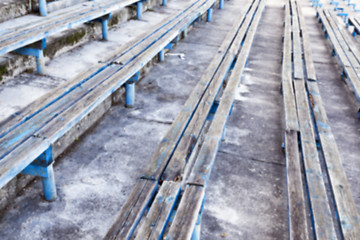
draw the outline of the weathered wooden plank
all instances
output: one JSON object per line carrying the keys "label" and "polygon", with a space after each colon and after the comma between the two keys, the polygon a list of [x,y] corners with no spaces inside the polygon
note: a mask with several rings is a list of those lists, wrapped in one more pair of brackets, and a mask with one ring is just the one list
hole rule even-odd
{"label": "weathered wooden plank", "polygon": [[331,212],[327,195],[319,158],[316,145],[315,138],[314,128],[311,117],[311,113],[309,107],[308,98],[305,87],[304,81],[298,80],[294,82],[296,97],[297,108],[299,119],[300,128],[301,146],[302,153],[309,195],[311,209],[313,218],[315,234],[316,234],[316,239],[337,239]]}
{"label": "weathered wooden plank", "polygon": [[254,21],[252,22],[248,32],[242,49],[237,58],[237,60],[226,87],[221,97],[221,100],[216,113],[197,157],[195,164],[187,182],[193,184],[205,186],[210,176],[211,170],[216,156],[217,150],[220,144],[223,131],[233,103],[235,95],[235,92],[240,81],[252,43],[261,15],[265,5],[265,1],[262,1],[259,7],[258,14],[254,17]]}
{"label": "weathered wooden plank", "polygon": [[356,52],[360,54],[358,50],[353,48],[350,43],[351,42],[347,42],[345,37],[346,33],[341,31],[335,15],[334,17],[330,11],[324,11],[325,15],[326,16],[329,23],[329,27],[330,25],[333,31],[337,41],[338,41],[340,46],[344,52],[349,61],[351,66],[355,68],[357,68],[360,66],[354,54]]}
{"label": "weathered wooden plank", "polygon": [[299,19],[299,26],[301,30],[302,34],[302,38],[304,53],[305,67],[306,77],[307,79],[312,81],[316,81],[316,74],[312,56],[311,45],[310,47],[309,39],[306,28],[306,24],[302,13],[302,9],[301,4],[297,4],[298,15]]}
{"label": "weathered wooden plank", "polygon": [[157,183],[153,181],[149,180],[140,179],[135,187],[131,193],[128,199],[121,209],[114,223],[104,238],[104,239],[108,240],[117,239],[129,239],[141,217],[145,209],[149,202],[149,196],[153,195],[157,187]]}
{"label": "weathered wooden plank", "polygon": [[334,31],[337,32],[338,39],[341,39],[341,43],[344,44],[344,50],[349,51],[349,53],[348,54],[352,57],[350,58],[349,56],[350,61],[351,61],[354,68],[359,68],[360,66],[360,52],[356,46],[357,45],[354,45],[353,39],[351,39],[345,30],[339,26],[338,20],[336,15],[333,14],[333,12],[327,12],[331,18],[332,22],[331,20],[330,23],[335,25],[338,26]]}
{"label": "weathered wooden plank", "polygon": [[[194,146],[194,143],[198,138],[213,103],[219,90],[222,86],[224,80],[236,54],[229,53],[226,57],[209,88],[204,95],[197,110],[192,118],[190,123],[185,132],[184,137],[180,140],[179,144],[172,157],[164,173],[163,178],[168,180],[173,179],[182,179],[182,175],[188,158],[191,153]],[[245,34],[249,34],[248,28],[252,20],[253,19],[259,20],[259,14],[261,15],[263,4],[260,6],[256,4],[261,2],[255,2],[245,19],[239,32],[231,48],[231,52],[236,53],[240,48],[240,44],[245,36]],[[255,11],[257,11],[255,17],[254,19]]]}
{"label": "weathered wooden plank", "polygon": [[326,30],[326,32],[330,40],[331,45],[332,45],[335,50],[337,55],[339,58],[341,63],[344,67],[349,66],[351,66],[351,64],[346,56],[339,43],[336,39],[337,39],[325,15],[323,11],[318,11],[319,16],[322,21],[322,23]]}
{"label": "weathered wooden plank", "polygon": [[313,82],[308,82],[309,97],[312,99],[311,104],[313,111],[320,140],[321,145],[325,160],[331,186],[334,196],[337,210],[344,239],[360,239],[360,220],[354,200],[351,191],[337,146],[336,142],[331,130],[324,106],[323,105],[319,89],[317,83]]}
{"label": "weathered wooden plank", "polygon": [[294,78],[297,79],[303,79],[304,77],[304,73],[302,57],[303,52],[302,51],[302,47],[301,43],[300,34],[299,21],[296,8],[296,5],[294,1],[291,1],[292,26],[293,40],[292,42],[293,44],[294,68]]}
{"label": "weathered wooden plank", "polygon": [[289,239],[295,239],[304,240],[309,239],[306,212],[304,194],[304,190],[305,184],[302,179],[302,173],[300,161],[298,138],[298,132],[293,130],[285,131],[285,155],[286,161],[287,183],[288,210],[289,220]]}
{"label": "weathered wooden plank", "polygon": [[159,191],[156,196],[147,215],[142,223],[138,227],[133,235],[134,239],[140,240],[144,240],[148,239],[155,240],[161,239],[167,223],[168,223],[171,214],[177,199],[179,195],[180,191],[181,183],[177,182],[164,181],[161,186]]}
{"label": "weathered wooden plank", "polygon": [[205,192],[203,187],[195,186],[189,186],[188,184],[183,195],[174,220],[168,232],[165,237],[166,240],[190,240],[201,208],[204,198]]}
{"label": "weathered wooden plank", "polygon": [[[178,118],[174,121],[169,131],[165,137],[166,141],[162,142],[158,147],[153,156],[148,167],[145,172],[144,177],[158,179],[163,172],[168,162],[180,140],[192,117],[194,110],[199,111],[199,104],[206,90],[210,85],[224,60],[230,45],[233,41],[236,33],[240,27],[241,21],[236,21],[232,29],[226,37],[225,40],[219,50],[214,57],[212,61],[202,76],[199,83],[195,87],[193,91],[184,105],[182,110],[183,114],[187,116],[187,122]],[[187,137],[190,142],[194,143],[196,142],[190,139],[193,137],[189,134]],[[214,96],[217,92],[213,91],[211,94],[209,90],[209,94]],[[187,146],[184,146],[183,149],[188,150]],[[187,145],[189,145],[189,142],[183,142]],[[176,178],[167,178],[172,180]]]}
{"label": "weathered wooden plank", "polygon": [[282,91],[284,103],[285,126],[286,130],[299,130],[298,120],[297,116],[294,91],[293,87],[292,78],[292,66],[291,53],[292,49],[291,36],[291,25],[290,6],[287,1],[285,8],[285,15],[284,38],[283,58],[282,71]]}

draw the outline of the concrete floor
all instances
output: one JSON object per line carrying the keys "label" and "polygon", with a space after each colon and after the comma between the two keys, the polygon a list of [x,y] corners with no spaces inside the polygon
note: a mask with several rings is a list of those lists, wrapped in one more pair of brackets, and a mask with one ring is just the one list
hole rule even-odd
{"label": "concrete floor", "polygon": [[[238,15],[245,1],[225,1],[225,9],[214,11],[214,21],[209,23],[201,22],[170,53],[183,53],[186,57],[182,59],[175,54],[166,57],[165,62],[157,64],[137,86],[136,108],[127,109],[121,104],[112,107],[102,120],[83,137],[65,154],[58,160],[55,169],[59,197],[57,201],[50,203],[44,201],[41,196],[41,182],[36,182],[24,190],[0,219],[0,239],[99,239],[104,236],[150,158],[152,153],[204,71],[231,26],[232,18]],[[285,162],[281,147],[283,136],[282,98],[280,94],[282,41],[284,13],[283,7],[284,1],[268,0],[256,34],[247,67],[243,75],[234,106],[233,114],[229,119],[225,141],[221,145],[207,190],[206,202],[201,231],[202,239],[288,239]],[[304,0],[303,5],[321,91],[333,132],[337,141],[358,209],[360,210],[360,190],[356,181],[359,175],[360,163],[357,158],[360,154],[359,142],[360,124],[354,112],[355,104],[352,96],[344,82],[340,78],[340,72],[336,61],[331,57],[329,48],[316,21],[314,10],[309,5],[309,1]]]}

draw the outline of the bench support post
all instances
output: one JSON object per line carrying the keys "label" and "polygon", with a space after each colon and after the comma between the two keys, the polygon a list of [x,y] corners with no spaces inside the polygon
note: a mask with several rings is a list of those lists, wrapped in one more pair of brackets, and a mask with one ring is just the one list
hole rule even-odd
{"label": "bench support post", "polygon": [[167,2],[167,0],[162,0],[162,6],[166,6]]}
{"label": "bench support post", "polygon": [[29,47],[25,47],[15,50],[18,54],[29,56],[34,56],[36,59],[37,73],[41,75],[44,74],[44,60],[43,49],[47,48],[46,47],[46,39],[44,39],[36,43],[29,45]]}
{"label": "bench support post", "polygon": [[43,16],[47,16],[47,5],[46,0],[39,0],[39,7],[40,15]]}
{"label": "bench support post", "polygon": [[186,27],[183,31],[183,38],[186,38],[188,34],[188,28]]}
{"label": "bench support post", "polygon": [[219,5],[219,9],[223,9],[224,1],[225,0],[220,0]]}
{"label": "bench support post", "polygon": [[125,101],[126,107],[131,108],[135,106],[135,89],[136,83],[139,79],[139,72],[138,72],[126,82],[126,87],[125,85],[126,90],[126,94],[125,92],[126,97]]}
{"label": "bench support post", "polygon": [[163,62],[165,57],[165,53],[164,49],[162,50],[160,50],[158,57],[160,62]]}
{"label": "bench support post", "polygon": [[142,15],[142,11],[143,3],[144,2],[140,1],[138,2],[137,3],[137,19],[140,20],[141,20]]}
{"label": "bench support post", "polygon": [[109,19],[102,19],[101,24],[102,22],[102,32],[103,40],[108,40],[108,25]]}
{"label": "bench support post", "polygon": [[52,201],[56,200],[57,196],[55,180],[53,168],[53,163],[52,146],[50,146],[47,150],[22,171],[22,173],[34,176],[37,176],[42,178],[42,182],[43,186],[44,196],[47,201]]}
{"label": "bench support post", "polygon": [[109,20],[111,17],[111,13],[106,15],[105,15],[99,18],[93,20],[91,21],[97,22],[101,22],[102,26],[102,36],[103,40],[108,40],[108,26]]}
{"label": "bench support post", "polygon": [[213,8],[212,7],[208,9],[207,12],[207,22],[210,22],[212,17]]}

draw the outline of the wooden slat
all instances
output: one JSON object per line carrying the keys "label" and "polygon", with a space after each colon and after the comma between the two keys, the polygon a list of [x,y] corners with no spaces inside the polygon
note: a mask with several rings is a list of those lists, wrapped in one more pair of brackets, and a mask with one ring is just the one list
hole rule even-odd
{"label": "wooden slat", "polygon": [[284,103],[285,125],[286,130],[299,130],[298,120],[297,115],[295,104],[295,98],[292,80],[292,66],[291,53],[292,49],[291,38],[291,26],[290,5],[286,3],[285,10],[285,17],[284,40],[283,60],[282,69],[282,91]]}
{"label": "wooden slat", "polygon": [[310,44],[309,39],[306,28],[306,24],[302,13],[302,9],[301,5],[297,4],[298,15],[299,19],[299,26],[301,30],[302,34],[303,47],[304,51],[305,69],[307,79],[312,81],[316,81],[316,74],[312,56],[312,53]]}
{"label": "wooden slat", "polygon": [[167,223],[168,222],[173,209],[180,192],[180,182],[174,182],[164,181],[161,186],[159,191],[156,196],[147,215],[142,223],[138,227],[133,235],[134,239],[140,240],[144,240],[148,239],[155,240],[161,239]]}
{"label": "wooden slat", "polygon": [[360,66],[360,52],[356,46],[354,44],[352,40],[349,36],[347,32],[340,26],[336,15],[333,14],[333,12],[328,12],[328,13],[331,17],[333,21],[333,24],[335,24],[338,26],[337,31],[339,34],[339,38],[342,37],[345,49],[349,51],[353,57],[352,59],[356,62],[352,63],[354,68],[359,68]]}
{"label": "wooden slat", "polygon": [[296,9],[296,5],[294,1],[291,1],[292,26],[293,40],[292,42],[293,44],[294,67],[294,75],[295,79],[303,79],[304,77],[304,73],[302,57],[302,49],[300,35],[300,30],[299,26],[298,17]]}
{"label": "wooden slat", "polygon": [[[317,82],[307,82],[307,85],[309,93],[309,97],[312,101],[311,104],[319,136],[328,174],[338,213],[342,232],[344,239],[360,239],[360,219],[351,191],[350,186],[345,173],[335,139],[332,133],[324,106],[322,100]],[[304,48],[309,48],[307,39],[308,35],[304,32],[303,37]],[[312,63],[311,51],[304,53],[306,54],[305,58],[308,62]],[[309,65],[311,69],[314,65]]]}
{"label": "wooden slat", "polygon": [[[291,58],[289,55],[289,50],[291,50],[290,22],[290,1],[287,1],[285,8],[285,24],[283,62],[283,96],[285,116],[285,156],[286,162],[287,184],[288,211],[289,221],[289,239],[294,239],[305,240],[309,239],[305,204],[304,191],[304,185],[300,160],[298,138],[299,128],[296,110],[295,98],[292,79],[289,75],[292,71],[292,65]],[[293,13],[297,11],[297,6],[294,2],[291,4]],[[293,18],[293,22],[298,20],[297,13]],[[300,24],[299,28],[303,31]]]}
{"label": "wooden slat", "polygon": [[[200,134],[202,127],[204,124],[207,116],[218,92],[221,87],[225,77],[236,54],[240,48],[240,44],[246,34],[250,34],[248,30],[251,22],[255,15],[257,21],[261,15],[263,4],[260,2],[254,2],[251,10],[247,15],[238,34],[235,39],[231,50],[234,53],[227,55],[218,73],[214,78],[212,85],[207,91],[201,101],[197,111],[195,113],[188,127],[185,132],[186,136],[182,138],[162,177],[165,179],[181,179],[189,154],[194,146],[193,142],[190,138],[194,138],[197,140]],[[223,96],[221,101],[224,101]],[[262,4],[260,6],[256,4]]]}
{"label": "wooden slat", "polygon": [[309,239],[306,212],[304,194],[304,184],[302,178],[302,172],[301,168],[299,151],[298,138],[298,132],[293,130],[285,131],[285,154],[286,160],[287,182],[288,207],[289,217],[289,239],[293,239],[304,240]]}
{"label": "wooden slat", "polygon": [[[339,26],[335,15],[334,17],[330,11],[324,11],[326,17],[333,31],[340,46],[346,55],[346,56],[349,60],[350,63],[352,67],[357,68],[360,66],[354,54],[351,50],[352,47],[350,47],[348,42],[347,42],[345,38],[346,34],[340,30],[340,26]],[[358,52],[357,50],[353,49],[353,51]]]}
{"label": "wooden slat", "polygon": [[315,139],[314,127],[312,122],[306,90],[304,81],[298,81],[294,81],[296,97],[297,108],[299,119],[300,128],[301,146],[308,189],[314,224],[314,228],[316,236],[316,239],[335,239],[337,238],[328,199],[318,154]]}
{"label": "wooden slat", "polygon": [[350,186],[345,173],[335,139],[330,128],[325,109],[323,105],[317,83],[312,82],[308,82],[308,88],[312,101],[312,106],[315,119],[326,164],[327,171],[328,173],[332,191],[334,195],[337,210],[344,239],[360,239],[360,220],[354,200],[351,191]]}
{"label": "wooden slat", "polygon": [[141,179],[137,184],[128,199],[128,200],[121,209],[114,224],[112,226],[104,238],[104,239],[108,240],[119,239],[128,239],[134,230],[137,222],[139,221],[142,216],[142,214],[149,202],[148,200],[150,195],[152,195],[156,189],[157,183],[153,181]]}
{"label": "wooden slat", "polygon": [[261,1],[257,14],[256,14],[247,34],[244,44],[237,58],[237,60],[226,87],[221,97],[221,100],[213,120],[200,150],[193,169],[187,182],[190,184],[205,186],[209,179],[212,167],[216,156],[217,150],[220,144],[223,131],[225,127],[235,97],[235,93],[243,72],[248,57],[255,33],[265,6],[265,1]]}
{"label": "wooden slat", "polygon": [[[205,71],[200,80],[190,95],[183,107],[181,114],[177,116],[170,129],[160,144],[152,157],[148,168],[146,169],[143,177],[148,178],[159,179],[164,170],[178,143],[189,123],[195,110],[197,110],[204,93],[209,86],[217,72],[219,71],[219,67],[224,60],[226,54],[232,43],[235,34],[240,27],[241,21],[237,21],[229,32],[221,46],[208,67]],[[189,134],[190,141],[194,142]],[[213,95],[217,92],[213,92],[211,94]],[[241,15],[240,20],[244,17]],[[185,145],[184,149],[188,149]],[[175,178],[167,178],[172,180]]]}
{"label": "wooden slat", "polygon": [[326,30],[327,35],[328,35],[331,42],[331,44],[335,50],[343,66],[351,66],[351,64],[346,56],[339,43],[336,39],[337,39],[325,15],[323,11],[318,11],[319,16]]}
{"label": "wooden slat", "polygon": [[174,221],[165,237],[166,240],[190,240],[194,229],[197,218],[201,208],[204,197],[204,188],[197,186],[189,186],[189,184],[186,188],[177,211]]}

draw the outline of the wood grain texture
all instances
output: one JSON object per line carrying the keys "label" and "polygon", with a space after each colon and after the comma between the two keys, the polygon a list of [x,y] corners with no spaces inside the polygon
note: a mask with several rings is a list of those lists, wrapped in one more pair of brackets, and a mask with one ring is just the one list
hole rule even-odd
{"label": "wood grain texture", "polygon": [[168,232],[165,237],[166,240],[190,240],[203,202],[205,192],[203,187],[195,186],[189,186],[189,184],[186,188],[177,211],[175,218]]}
{"label": "wood grain texture", "polygon": [[309,82],[308,84],[309,93],[312,99],[312,106],[315,119],[326,164],[327,171],[328,173],[332,191],[334,195],[336,206],[338,213],[342,232],[345,239],[352,239],[350,240],[360,239],[360,220],[347,177],[344,169],[342,163],[336,142],[331,130],[323,103],[320,94],[317,83]]}
{"label": "wood grain texture", "polygon": [[304,81],[294,81],[298,114],[299,118],[301,143],[301,147],[308,189],[314,224],[314,228],[317,239],[337,239],[328,198],[327,195],[319,158],[315,138],[314,127],[312,122],[310,109]]}
{"label": "wood grain texture", "polygon": [[132,237],[137,240],[145,240],[147,239],[152,240],[156,240],[161,239],[166,226],[168,222],[173,209],[180,192],[181,183],[177,182],[164,181],[161,186],[157,194],[155,199],[152,204],[149,211],[144,220],[138,227]]}
{"label": "wood grain texture", "polygon": [[286,3],[285,10],[285,15],[284,38],[283,54],[282,69],[282,92],[284,105],[285,125],[286,130],[299,130],[298,119],[296,109],[295,98],[292,79],[292,50],[291,29],[291,24],[290,5]]}
{"label": "wood grain texture", "polygon": [[[182,138],[183,134],[186,139],[182,141],[178,151],[180,152],[177,156],[180,161],[186,161],[187,156],[193,145],[198,137],[204,122],[204,116],[196,112],[206,113],[206,112],[211,106],[210,104],[216,96],[219,86],[224,79],[216,79],[216,76],[222,76],[228,69],[228,67],[235,55],[234,50],[229,54],[230,48],[244,16],[241,16],[235,23],[208,67],[205,71],[200,80],[190,95],[183,107],[182,112],[182,118],[177,117],[165,137],[166,141],[163,141],[158,147],[150,161],[149,167],[146,170],[143,177],[146,178],[159,179],[174,152]],[[167,180],[173,180],[177,178],[177,176],[181,175],[184,164],[182,164],[179,169],[176,165],[173,174],[168,174]],[[205,93],[208,97],[210,102],[203,100]],[[215,78],[215,84],[211,84]],[[188,133],[184,134],[189,127]],[[225,60],[226,64],[222,64]],[[192,116],[196,114],[195,118]]]}
{"label": "wood grain texture", "polygon": [[121,209],[114,223],[104,238],[104,239],[108,240],[121,239],[129,239],[141,217],[145,209],[149,202],[149,196],[152,196],[156,190],[157,184],[156,182],[148,180],[140,179],[135,187],[131,193],[128,199]]}

